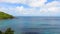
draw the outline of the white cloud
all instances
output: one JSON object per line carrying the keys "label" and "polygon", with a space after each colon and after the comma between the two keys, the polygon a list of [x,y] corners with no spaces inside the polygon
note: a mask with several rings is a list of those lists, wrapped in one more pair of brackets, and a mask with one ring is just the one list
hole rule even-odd
{"label": "white cloud", "polygon": [[60,12],[59,9],[60,11],[60,7],[52,7],[48,8],[48,12],[49,10],[50,12],[55,13]]}
{"label": "white cloud", "polygon": [[13,12],[9,10],[13,10],[10,8],[0,7],[0,12],[3,12],[13,15]]}
{"label": "white cloud", "polygon": [[39,7],[40,5],[40,7],[45,5],[45,2],[47,2],[47,0],[29,0],[28,5],[32,7]]}
{"label": "white cloud", "polygon": [[54,1],[45,5],[47,6],[45,7],[55,7],[60,6],[60,2],[56,1]]}
{"label": "white cloud", "polygon": [[17,7],[12,10],[18,11],[17,12],[21,15],[33,15],[35,11],[35,9],[31,8],[28,9],[23,7],[24,6],[19,7],[18,5]]}
{"label": "white cloud", "polygon": [[[48,1],[46,0],[23,0],[25,1],[21,0],[5,0],[7,2],[20,3],[24,4],[22,3],[24,3],[30,6],[30,7],[34,7],[32,8],[25,8],[22,6],[18,6],[14,8],[9,8],[10,11],[15,11],[16,14],[24,16],[22,15],[26,15],[31,16],[29,15],[36,16],[55,16],[59,14],[60,12],[60,2],[56,1],[54,1],[46,4],[44,3]],[[40,7],[40,9],[36,10],[38,9],[35,7]],[[4,10],[4,9],[3,8],[3,10]],[[6,9],[5,8],[5,10],[6,10]],[[2,1],[3,1],[3,0],[2,0]]]}
{"label": "white cloud", "polygon": [[27,14],[26,11],[26,10],[22,5],[21,7],[17,6],[14,10],[21,14]]}
{"label": "white cloud", "polygon": [[46,1],[47,3],[47,0],[0,0],[0,2],[4,2],[11,3],[17,3],[26,4],[32,7],[34,7],[43,6]]}
{"label": "white cloud", "polygon": [[11,3],[25,3],[27,1],[25,0],[0,0],[0,2],[4,2]]}
{"label": "white cloud", "polygon": [[53,16],[57,16],[60,12],[60,2],[56,1],[54,1],[52,2],[47,4],[42,7],[41,7],[40,11],[41,15]]}

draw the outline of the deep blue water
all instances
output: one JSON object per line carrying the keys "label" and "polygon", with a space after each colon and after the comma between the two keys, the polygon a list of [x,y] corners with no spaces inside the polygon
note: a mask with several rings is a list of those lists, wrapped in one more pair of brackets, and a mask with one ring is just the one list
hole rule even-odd
{"label": "deep blue water", "polygon": [[[21,33],[25,34],[60,34],[60,17],[16,17],[18,18],[4,20],[0,20],[0,29],[1,31],[5,31],[6,29],[10,27],[10,29],[11,27],[13,31],[14,29],[15,33],[16,34],[23,34]],[[25,32],[26,33],[24,33],[24,32]]]}

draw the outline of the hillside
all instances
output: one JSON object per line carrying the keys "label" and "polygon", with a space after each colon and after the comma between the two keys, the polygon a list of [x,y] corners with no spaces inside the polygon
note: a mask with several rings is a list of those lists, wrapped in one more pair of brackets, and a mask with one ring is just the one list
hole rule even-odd
{"label": "hillside", "polygon": [[15,18],[13,16],[3,12],[0,12],[0,19],[10,19]]}

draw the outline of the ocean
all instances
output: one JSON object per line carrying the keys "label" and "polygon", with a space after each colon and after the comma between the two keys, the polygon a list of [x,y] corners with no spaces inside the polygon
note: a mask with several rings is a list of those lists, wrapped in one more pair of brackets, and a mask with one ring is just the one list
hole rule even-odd
{"label": "ocean", "polygon": [[60,17],[29,17],[23,16],[25,17],[21,16],[19,17],[17,17],[13,19],[0,20],[0,30],[4,32],[7,28],[12,28],[13,31],[14,29],[14,34],[60,34]]}

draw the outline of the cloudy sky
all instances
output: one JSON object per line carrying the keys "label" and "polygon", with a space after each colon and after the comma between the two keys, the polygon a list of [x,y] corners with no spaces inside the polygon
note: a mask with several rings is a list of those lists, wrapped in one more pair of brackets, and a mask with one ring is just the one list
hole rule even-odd
{"label": "cloudy sky", "polygon": [[60,16],[60,0],[0,0],[0,11],[2,11],[15,16]]}

